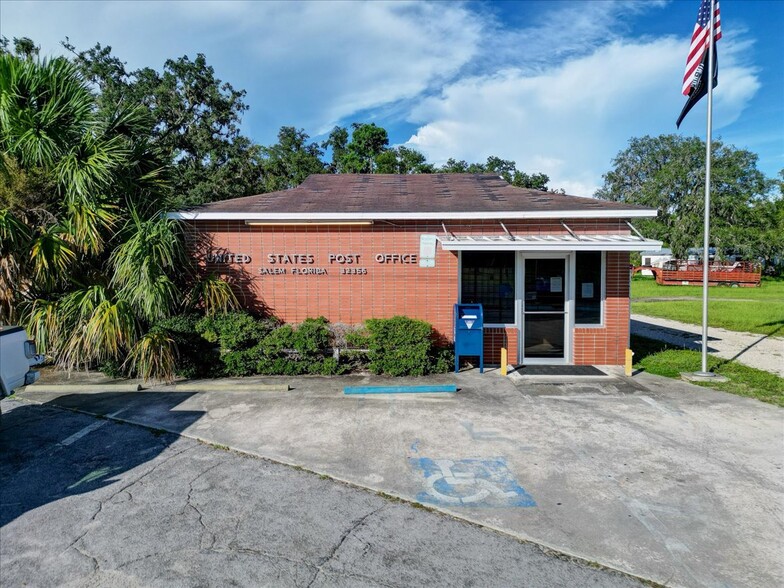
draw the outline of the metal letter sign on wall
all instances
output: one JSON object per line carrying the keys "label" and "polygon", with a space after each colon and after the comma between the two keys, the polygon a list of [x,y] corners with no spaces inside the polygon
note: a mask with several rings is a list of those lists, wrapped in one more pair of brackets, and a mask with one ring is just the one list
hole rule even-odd
{"label": "metal letter sign on wall", "polygon": [[206,261],[210,263],[231,264],[229,263],[246,264],[251,263],[251,256],[243,253],[219,252],[211,252],[206,256]]}
{"label": "metal letter sign on wall", "polygon": [[[263,258],[268,266],[258,268],[258,274],[263,276],[272,275],[328,275],[328,268],[333,267],[340,275],[368,275],[369,269],[365,265],[371,259],[377,264],[387,266],[393,265],[416,266],[418,262],[421,267],[435,267],[436,235],[422,235],[420,242],[420,254],[414,253],[378,253],[366,260],[364,254],[354,253],[329,253],[326,257],[327,267],[313,267],[313,265],[325,261],[311,253],[268,253]],[[204,257],[206,263],[221,264],[250,264],[252,259],[250,255],[243,253],[232,253],[224,250],[211,252]],[[356,267],[362,263],[363,267]]]}
{"label": "metal letter sign on wall", "polygon": [[420,237],[420,267],[435,267],[436,245],[436,236],[429,234],[422,234]]}

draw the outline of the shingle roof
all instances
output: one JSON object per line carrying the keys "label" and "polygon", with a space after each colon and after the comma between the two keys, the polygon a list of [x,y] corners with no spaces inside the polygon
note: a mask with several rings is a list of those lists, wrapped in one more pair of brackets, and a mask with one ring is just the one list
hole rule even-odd
{"label": "shingle roof", "polygon": [[223,216],[238,218],[244,215],[250,218],[302,218],[310,214],[318,218],[331,215],[339,217],[384,218],[442,215],[446,218],[455,215],[476,215],[483,218],[517,217],[529,213],[535,217],[550,216],[557,217],[559,212],[584,212],[589,215],[621,217],[630,216],[655,216],[655,210],[632,205],[516,187],[495,175],[485,174],[426,174],[404,175],[380,174],[318,174],[310,176],[297,188],[212,203],[174,214],[174,218],[219,218]]}

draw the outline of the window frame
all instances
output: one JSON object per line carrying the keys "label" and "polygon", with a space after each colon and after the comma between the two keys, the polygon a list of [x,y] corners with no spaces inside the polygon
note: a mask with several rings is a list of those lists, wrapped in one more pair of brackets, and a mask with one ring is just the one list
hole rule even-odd
{"label": "window frame", "polygon": [[574,312],[573,327],[583,329],[594,329],[605,328],[606,314],[605,310],[606,294],[606,284],[607,280],[606,273],[606,251],[598,251],[601,255],[600,284],[600,319],[598,323],[582,323],[578,322],[577,311],[577,293],[579,285],[577,282],[577,262],[579,251],[575,251],[574,254],[573,278],[574,282],[573,298]]}
{"label": "window frame", "polygon": [[[513,301],[514,319],[512,323],[492,323],[485,320],[484,324],[485,328],[517,328],[520,320],[520,311],[518,302],[520,297],[520,262],[519,252],[515,252],[513,265],[514,273],[514,297]],[[463,303],[463,256],[464,250],[458,250],[458,272],[457,297],[458,303]]]}

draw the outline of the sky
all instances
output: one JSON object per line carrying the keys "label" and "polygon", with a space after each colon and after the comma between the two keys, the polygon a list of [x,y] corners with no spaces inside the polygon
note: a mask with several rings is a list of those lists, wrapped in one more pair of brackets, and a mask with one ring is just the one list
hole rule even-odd
{"label": "sky", "polygon": [[[686,56],[700,0],[535,0],[496,2],[364,2],[142,1],[36,2],[0,1],[0,34],[8,38],[30,36],[47,56],[65,53],[59,42],[67,38],[79,49],[108,44],[130,69],[145,67],[161,69],[166,59],[203,52],[219,78],[247,91],[243,131],[259,144],[272,144],[281,125],[303,128],[315,140],[322,140],[333,126],[372,121],[388,129],[392,144],[417,148],[438,165],[450,157],[483,162],[490,154],[515,161],[519,170],[548,173],[551,187],[590,197],[631,137],[669,133],[705,137],[707,99],[702,99],[676,131],[675,122],[686,99],[680,92]],[[721,0],[722,39],[718,42],[719,84],[714,93],[714,137],[759,154],[758,168],[773,178],[784,166],[784,0]]]}

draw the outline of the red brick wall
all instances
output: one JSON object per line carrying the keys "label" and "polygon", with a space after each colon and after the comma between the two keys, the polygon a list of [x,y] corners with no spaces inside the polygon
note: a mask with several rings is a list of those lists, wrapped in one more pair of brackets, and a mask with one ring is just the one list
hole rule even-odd
{"label": "red brick wall", "polygon": [[[209,268],[249,286],[236,289],[246,305],[261,302],[266,310],[284,321],[295,323],[309,317],[325,316],[332,322],[358,324],[368,318],[382,318],[403,315],[428,321],[444,339],[452,339],[452,306],[457,299],[458,279],[458,259],[456,254],[436,248],[436,266],[431,268],[419,267],[420,234],[442,232],[440,226],[409,226],[404,229],[389,225],[359,226],[314,226],[278,227],[250,226],[236,222],[199,222],[196,226],[199,231],[207,232],[213,251],[227,250],[232,253],[246,253],[252,257],[249,264],[209,264]],[[308,255],[313,263],[271,264],[266,257],[271,254]],[[417,263],[379,263],[374,259],[377,254],[413,254],[417,256]],[[342,264],[328,260],[330,254],[359,255],[359,262]],[[291,270],[324,269],[327,275],[293,275]],[[285,268],[285,275],[259,275],[259,269]],[[343,270],[366,270],[365,274],[342,274]]]}
{"label": "red brick wall", "polygon": [[[246,306],[271,313],[285,321],[295,323],[309,317],[324,316],[334,323],[357,324],[368,318],[404,315],[425,320],[446,340],[452,340],[452,307],[458,297],[458,256],[436,245],[436,267],[425,268],[416,263],[380,263],[374,258],[378,254],[419,255],[420,234],[444,234],[440,223],[378,222],[371,226],[252,226],[236,221],[198,221],[191,224],[191,247],[197,258],[206,259],[207,252],[250,255],[249,263],[206,263],[206,268],[236,283],[235,291]],[[578,329],[575,334],[574,363],[605,364],[622,363],[628,336],[628,254],[607,253],[607,295],[605,327],[598,329]],[[499,363],[501,346],[507,346],[511,363],[516,361],[518,329],[488,329],[485,338],[485,358],[487,363]],[[505,224],[512,233],[522,235],[554,235],[568,233],[558,221],[511,221]],[[567,223],[577,233],[590,234],[603,233],[628,234],[628,227],[621,221],[587,220]],[[489,222],[447,223],[447,229],[459,235],[504,235],[498,222]],[[308,256],[303,259],[311,263],[270,264],[268,255]],[[341,264],[329,259],[330,254],[359,255],[358,262]],[[324,269],[325,275],[292,275],[293,270]],[[286,268],[284,275],[260,275],[260,269]],[[340,273],[354,268],[367,271],[363,274]]]}
{"label": "red brick wall", "polygon": [[574,363],[580,365],[622,365],[625,360],[625,351],[629,342],[629,293],[630,277],[629,252],[606,252],[606,290],[604,322],[603,328],[576,328],[574,333],[573,354]]}
{"label": "red brick wall", "polygon": [[501,328],[491,327],[485,328],[484,337],[484,346],[485,362],[489,364],[500,364],[501,354],[501,348],[506,347],[508,352],[508,362],[512,364],[518,363],[517,353],[518,347],[518,336],[519,332],[517,328]]}

